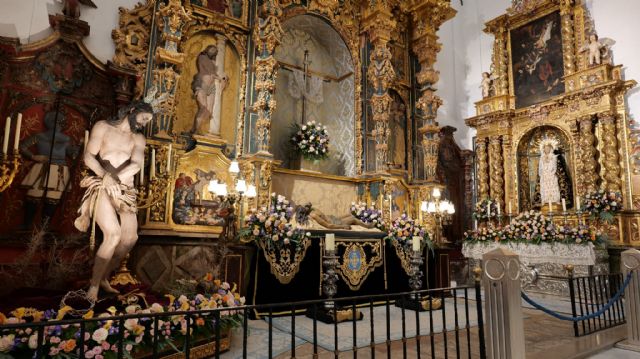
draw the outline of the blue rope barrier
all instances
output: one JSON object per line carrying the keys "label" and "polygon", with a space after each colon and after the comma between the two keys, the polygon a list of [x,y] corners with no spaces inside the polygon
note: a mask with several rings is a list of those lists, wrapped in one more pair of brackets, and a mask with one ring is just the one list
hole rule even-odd
{"label": "blue rope barrier", "polygon": [[530,298],[523,292],[521,292],[521,296],[524,300],[535,308],[544,312],[556,318],[561,320],[572,321],[581,321],[591,319],[597,317],[601,315],[612,306],[615,302],[619,300],[624,291],[630,282],[632,276],[632,272],[629,272],[623,284],[616,294],[598,311],[594,313],[587,315],[579,317],[568,316],[560,314],[542,306],[534,301]]}

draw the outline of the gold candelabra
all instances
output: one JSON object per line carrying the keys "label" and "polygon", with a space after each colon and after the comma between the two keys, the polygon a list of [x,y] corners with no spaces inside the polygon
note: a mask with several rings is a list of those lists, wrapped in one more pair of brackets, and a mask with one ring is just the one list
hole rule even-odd
{"label": "gold candelabra", "polygon": [[13,182],[17,173],[18,173],[22,164],[22,159],[20,155],[15,151],[13,155],[2,155],[0,165],[0,193],[5,191]]}
{"label": "gold candelabra", "polygon": [[431,194],[432,200],[427,202],[422,202],[421,207],[421,211],[433,216],[436,221],[436,225],[434,237],[434,242],[437,244],[443,242],[442,235],[442,228],[443,224],[446,224],[451,220],[452,216],[455,212],[455,207],[451,201],[441,199],[441,193],[440,189],[436,187]]}

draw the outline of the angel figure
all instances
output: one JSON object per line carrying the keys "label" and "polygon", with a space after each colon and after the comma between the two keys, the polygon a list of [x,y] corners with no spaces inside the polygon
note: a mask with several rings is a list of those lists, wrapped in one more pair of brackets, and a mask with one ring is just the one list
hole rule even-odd
{"label": "angel figure", "polygon": [[589,66],[600,65],[603,59],[608,59],[610,54],[609,49],[611,46],[615,44],[614,40],[607,38],[599,39],[596,34],[591,34],[589,37],[589,41],[581,48],[580,52],[588,52],[588,56]]}
{"label": "angel figure", "polygon": [[481,86],[480,86],[482,90],[482,96],[483,98],[487,98],[491,96],[495,90],[493,81],[498,77],[488,72],[483,72],[482,75]]}

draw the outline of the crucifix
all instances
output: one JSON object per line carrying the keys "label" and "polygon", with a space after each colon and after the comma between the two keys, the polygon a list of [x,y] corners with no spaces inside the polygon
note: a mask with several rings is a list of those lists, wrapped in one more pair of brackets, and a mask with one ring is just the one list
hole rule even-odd
{"label": "crucifix", "polygon": [[309,88],[308,83],[308,79],[313,75],[320,78],[325,82],[340,82],[352,75],[354,72],[350,72],[339,77],[337,77],[327,74],[312,70],[310,67],[311,64],[309,50],[305,49],[303,61],[301,66],[288,63],[282,61],[278,61],[279,65],[284,69],[293,72],[297,70],[301,71],[303,75],[303,88],[301,91],[302,107],[300,124],[304,124],[305,120],[307,95]]}

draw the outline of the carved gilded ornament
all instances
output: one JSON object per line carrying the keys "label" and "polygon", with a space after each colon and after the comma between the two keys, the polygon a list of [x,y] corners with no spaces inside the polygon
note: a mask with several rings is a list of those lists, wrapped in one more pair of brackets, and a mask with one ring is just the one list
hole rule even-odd
{"label": "carved gilded ornament", "polygon": [[621,170],[619,162],[618,149],[618,143],[616,133],[616,115],[612,113],[605,113],[597,115],[602,125],[603,153],[602,159],[603,170],[603,187],[608,190],[613,191],[621,191],[621,180],[620,176]]}
{"label": "carved gilded ornament", "polygon": [[139,74],[135,88],[135,97],[138,98],[143,95],[144,81],[144,74],[147,64],[147,57],[149,49],[151,24],[155,5],[155,0],[147,0],[143,3],[138,3],[133,9],[129,10],[123,7],[119,7],[119,19],[117,28],[112,31],[111,35],[115,45],[115,53],[112,62],[118,66],[128,69],[133,69]]}
{"label": "carved gilded ornament", "polygon": [[582,169],[579,174],[582,180],[582,184],[581,188],[584,188],[583,194],[589,193],[595,191],[597,187],[598,178],[596,156],[597,152],[595,145],[595,140],[593,121],[592,116],[587,116],[579,120],[580,140],[579,139],[580,156],[580,161]]}
{"label": "carved gilded ornament", "polygon": [[489,149],[490,180],[490,188],[491,198],[498,202],[498,205],[502,208],[504,208],[504,164],[502,153],[501,139],[498,135],[490,138]]}
{"label": "carved gilded ornament", "polygon": [[477,165],[478,179],[478,198],[482,200],[483,199],[489,198],[489,184],[488,167],[487,148],[486,139],[478,139],[476,146]]}

